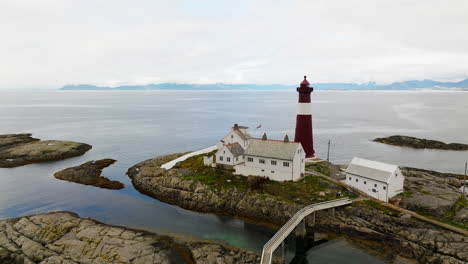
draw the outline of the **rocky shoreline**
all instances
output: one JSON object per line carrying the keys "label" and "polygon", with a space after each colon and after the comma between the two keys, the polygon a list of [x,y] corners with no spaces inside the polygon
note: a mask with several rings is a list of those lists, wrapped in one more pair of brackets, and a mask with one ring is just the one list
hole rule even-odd
{"label": "rocky shoreline", "polygon": [[32,137],[31,134],[8,134],[6,135],[0,135],[0,168],[8,168],[21,166],[33,163],[61,160],[82,155],[93,147],[87,144],[75,142],[67,141],[48,140],[44,141]]}
{"label": "rocky shoreline", "polygon": [[64,170],[54,173],[55,178],[63,180],[77,183],[86,185],[90,185],[101,188],[118,190],[124,188],[124,184],[118,181],[114,181],[107,178],[101,176],[103,169],[111,165],[116,162],[116,160],[110,159],[101,159],[103,160],[90,161],[82,164],[78,166],[68,168]]}
{"label": "rocky shoreline", "polygon": [[171,264],[190,263],[209,264],[213,263],[228,264],[254,264],[260,261],[258,254],[250,251],[228,247],[216,243],[185,238],[157,234],[123,227],[107,225],[91,219],[84,219],[71,212],[54,212],[0,221],[0,264],[31,264],[35,263],[48,264],[108,263],[159,264]]}
{"label": "rocky shoreline", "polygon": [[[347,236],[367,241],[362,245],[370,249],[374,248],[379,251],[395,252],[392,258],[403,257],[416,260],[421,263],[466,263],[468,259],[468,254],[465,250],[468,246],[468,238],[417,220],[412,219],[409,215],[401,214],[388,209],[383,209],[371,203],[357,202],[350,206],[337,209],[335,218],[323,212],[319,213],[316,221],[315,230],[321,232]],[[192,180],[186,176],[191,174],[190,168],[184,167],[176,167],[168,171],[161,169],[160,165],[181,155],[175,154],[144,161],[130,168],[127,173],[136,189],[143,193],[165,202],[196,211],[230,215],[249,219],[259,223],[264,223],[278,226],[283,224],[297,211],[306,205],[281,199],[252,189],[244,190],[236,188],[220,189]],[[312,229],[312,222],[307,220],[307,226]]]}
{"label": "rocky shoreline", "polygon": [[408,147],[418,149],[432,149],[447,150],[464,151],[468,151],[468,144],[454,143],[446,143],[439,141],[426,139],[422,139],[414,137],[397,135],[388,137],[378,138],[373,139],[374,142],[378,142],[390,145],[393,145],[403,147]]}

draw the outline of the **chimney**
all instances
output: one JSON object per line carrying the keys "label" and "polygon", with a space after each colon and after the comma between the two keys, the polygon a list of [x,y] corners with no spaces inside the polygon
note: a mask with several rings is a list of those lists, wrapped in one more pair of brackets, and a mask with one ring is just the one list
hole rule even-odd
{"label": "chimney", "polygon": [[290,141],[289,140],[288,135],[285,135],[284,139],[284,143],[285,141],[286,143]]}
{"label": "chimney", "polygon": [[267,140],[267,136],[265,132],[262,137],[262,140]]}
{"label": "chimney", "polygon": [[234,124],[234,127],[232,128],[237,129],[239,128],[238,124]]}

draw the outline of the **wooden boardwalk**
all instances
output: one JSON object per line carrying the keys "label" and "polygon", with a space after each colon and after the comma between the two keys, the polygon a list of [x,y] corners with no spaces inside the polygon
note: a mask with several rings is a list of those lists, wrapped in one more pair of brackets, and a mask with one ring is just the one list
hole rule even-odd
{"label": "wooden boardwalk", "polygon": [[271,264],[272,260],[273,253],[278,247],[294,229],[297,225],[303,221],[305,217],[317,211],[322,210],[329,209],[344,205],[351,204],[352,200],[348,198],[339,199],[320,203],[310,205],[305,207],[300,210],[272,237],[265,245],[262,252],[261,264]]}

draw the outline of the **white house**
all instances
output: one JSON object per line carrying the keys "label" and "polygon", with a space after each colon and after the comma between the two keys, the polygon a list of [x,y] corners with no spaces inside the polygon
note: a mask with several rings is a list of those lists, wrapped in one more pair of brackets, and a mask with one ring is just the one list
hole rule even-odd
{"label": "white house", "polygon": [[290,142],[287,135],[284,140],[267,140],[265,134],[263,139],[252,138],[249,143],[244,153],[244,162],[235,166],[235,173],[246,176],[252,175],[257,176],[265,176],[272,180],[279,181],[296,180],[302,177],[305,171],[305,153],[300,143],[296,142]]}
{"label": "white house", "polygon": [[268,140],[265,133],[262,139],[253,138],[249,135],[246,127],[235,124],[232,128],[230,132],[217,143],[217,151],[214,157],[204,156],[204,162],[205,166],[215,166],[231,169],[235,169],[235,174],[247,176],[265,176],[273,180],[279,181],[296,180],[303,176],[305,172],[305,152],[300,142],[290,142],[287,136],[282,140]]}
{"label": "white house", "polygon": [[346,170],[346,184],[347,184],[373,197],[386,202],[391,198],[399,193],[403,192],[404,182],[405,177],[403,175],[398,166],[384,163],[355,157],[351,162]]}
{"label": "white house", "polygon": [[221,165],[225,165],[222,167],[229,168],[233,168],[235,164],[236,165],[241,163],[245,161],[243,156],[244,152],[244,148],[237,142],[228,144],[221,146],[216,153],[216,164]]}

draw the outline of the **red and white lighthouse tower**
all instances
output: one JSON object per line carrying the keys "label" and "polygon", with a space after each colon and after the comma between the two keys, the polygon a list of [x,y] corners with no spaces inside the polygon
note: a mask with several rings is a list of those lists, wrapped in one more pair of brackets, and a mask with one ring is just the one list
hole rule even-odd
{"label": "red and white lighthouse tower", "polygon": [[306,158],[310,158],[314,157],[314,153],[312,127],[311,97],[313,89],[310,85],[310,83],[306,80],[306,76],[304,76],[304,80],[301,82],[300,87],[297,87],[297,92],[299,93],[298,108],[296,122],[295,137],[294,142],[300,142],[306,154]]}

